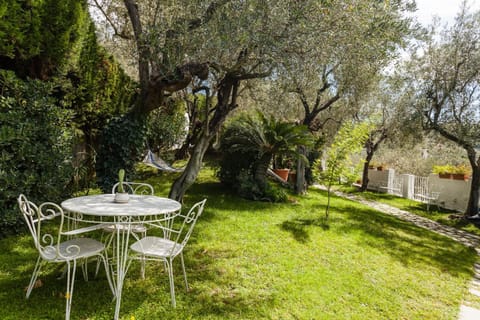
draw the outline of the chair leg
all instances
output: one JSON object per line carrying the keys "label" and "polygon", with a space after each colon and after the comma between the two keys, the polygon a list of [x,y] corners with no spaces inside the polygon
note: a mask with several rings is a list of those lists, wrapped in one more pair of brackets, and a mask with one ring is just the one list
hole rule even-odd
{"label": "chair leg", "polygon": [[84,280],[84,281],[88,282],[88,259],[84,259],[82,265],[82,272]]}
{"label": "chair leg", "polygon": [[108,258],[106,258],[102,255],[99,255],[97,259],[97,261],[102,261],[104,265],[105,270],[108,283],[113,295],[115,296],[115,292],[116,290],[112,281],[110,274],[110,268],[108,262]]}
{"label": "chair leg", "polygon": [[37,259],[36,264],[33,271],[29,285],[27,288],[26,297],[28,299],[32,291],[41,269],[41,267],[43,263],[41,256],[40,255]]}
{"label": "chair leg", "polygon": [[70,261],[67,261],[67,286],[65,295],[66,301],[66,307],[65,320],[69,320],[70,318],[71,307],[73,294],[75,277],[76,269],[76,260],[73,260],[73,266],[70,265]]}
{"label": "chair leg", "polygon": [[[105,243],[105,252],[108,252],[108,250],[114,241],[113,240],[115,231],[106,236]],[[95,273],[95,279],[98,275],[98,273],[100,268],[101,260],[97,259],[97,263]],[[114,246],[111,250],[115,250]],[[102,235],[102,241],[103,239],[103,233]],[[107,258],[108,260],[108,257]]]}
{"label": "chair leg", "polygon": [[175,291],[174,285],[173,270],[173,263],[172,265],[173,260],[171,259],[165,259],[169,277],[170,291],[171,295],[172,305],[175,309],[176,306]]}
{"label": "chair leg", "polygon": [[180,255],[181,262],[184,278],[186,289],[188,293],[189,289],[187,278],[184,262],[183,252],[181,252]]}
{"label": "chair leg", "polygon": [[[146,264],[146,260],[145,256],[142,256],[141,263],[141,275],[142,279],[145,279],[145,272]],[[142,235],[143,238],[147,237],[146,236],[146,232],[143,232]]]}

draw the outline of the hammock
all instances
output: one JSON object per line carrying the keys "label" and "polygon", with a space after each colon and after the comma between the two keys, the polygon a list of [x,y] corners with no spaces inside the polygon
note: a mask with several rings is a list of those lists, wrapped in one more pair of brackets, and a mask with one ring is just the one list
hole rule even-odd
{"label": "hammock", "polygon": [[155,168],[162,171],[173,172],[181,172],[185,169],[183,168],[175,168],[171,166],[162,159],[155,155],[152,151],[148,150],[148,151],[143,161],[143,163],[147,165]]}

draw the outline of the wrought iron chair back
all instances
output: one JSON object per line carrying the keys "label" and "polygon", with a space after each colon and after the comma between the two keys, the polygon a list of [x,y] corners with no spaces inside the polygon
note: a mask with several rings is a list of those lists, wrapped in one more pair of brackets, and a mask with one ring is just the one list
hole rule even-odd
{"label": "wrought iron chair back", "polygon": [[[27,288],[26,299],[30,296],[42,267],[45,262],[66,263],[66,270],[67,286],[65,295],[66,299],[66,308],[65,319],[69,319],[70,315],[77,261],[80,260],[86,265],[87,259],[93,257],[99,259],[104,263],[107,278],[111,291],[115,292],[110,277],[108,264],[104,255],[105,245],[97,240],[86,238],[75,238],[67,239],[72,236],[82,233],[81,229],[73,230],[63,230],[64,218],[64,213],[61,207],[54,203],[50,202],[43,203],[39,206],[28,200],[25,195],[21,194],[17,199],[19,206],[29,230],[33,238],[35,246],[39,253],[30,282]],[[50,222],[55,223],[55,226],[45,226],[46,222]],[[84,278],[87,279],[85,266],[84,271]]]}
{"label": "wrought iron chair back", "polygon": [[182,218],[183,220],[181,226],[178,230],[173,229],[170,231],[176,234],[176,238],[171,240],[175,241],[176,245],[172,249],[172,254],[177,249],[176,246],[180,245],[182,248],[185,247],[190,238],[195,226],[198,219],[202,213],[207,199],[205,199],[199,202],[198,202],[190,209],[186,215],[179,214],[174,219]]}
{"label": "wrought iron chair back", "polygon": [[[72,259],[79,253],[79,248],[76,246],[68,247],[64,253],[58,248],[61,241],[64,217],[62,209],[54,203],[48,202],[43,203],[38,207],[32,202],[27,199],[24,195],[20,195],[18,199],[19,206],[29,230],[31,232],[35,246],[42,258],[49,261]],[[47,222],[57,223],[56,218],[60,218],[60,223],[58,228],[44,228],[43,225]]]}
{"label": "wrought iron chair back", "polygon": [[[154,189],[152,185],[145,183],[127,182],[123,182],[122,184],[126,192],[130,194],[145,195],[154,195]],[[112,194],[116,193],[120,183],[118,181],[112,188]]]}

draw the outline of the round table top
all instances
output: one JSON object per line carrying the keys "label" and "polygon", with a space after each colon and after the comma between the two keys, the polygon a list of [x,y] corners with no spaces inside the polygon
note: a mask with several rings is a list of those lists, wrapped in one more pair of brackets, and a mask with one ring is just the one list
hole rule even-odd
{"label": "round table top", "polygon": [[80,213],[93,216],[114,217],[119,216],[124,216],[139,217],[166,214],[178,211],[181,209],[181,204],[177,201],[167,198],[149,195],[129,195],[129,201],[126,203],[120,203],[114,202],[115,194],[104,194],[100,195],[94,195],[78,197],[66,200],[61,203],[61,207],[68,211]]}

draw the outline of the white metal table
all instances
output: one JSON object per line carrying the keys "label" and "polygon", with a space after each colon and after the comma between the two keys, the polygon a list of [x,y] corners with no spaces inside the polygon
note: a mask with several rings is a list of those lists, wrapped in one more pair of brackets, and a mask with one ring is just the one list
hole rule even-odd
{"label": "white metal table", "polygon": [[116,303],[114,320],[119,318],[122,290],[128,261],[129,241],[132,224],[141,224],[152,225],[167,221],[173,217],[181,210],[181,203],[171,199],[148,195],[130,195],[128,203],[118,203],[114,202],[114,194],[97,195],[85,196],[69,199],[61,203],[62,208],[69,212],[71,218],[77,222],[88,222],[92,231],[105,224],[120,224],[126,227],[116,228],[116,243],[114,255],[116,262],[116,269],[112,276],[114,287]]}

